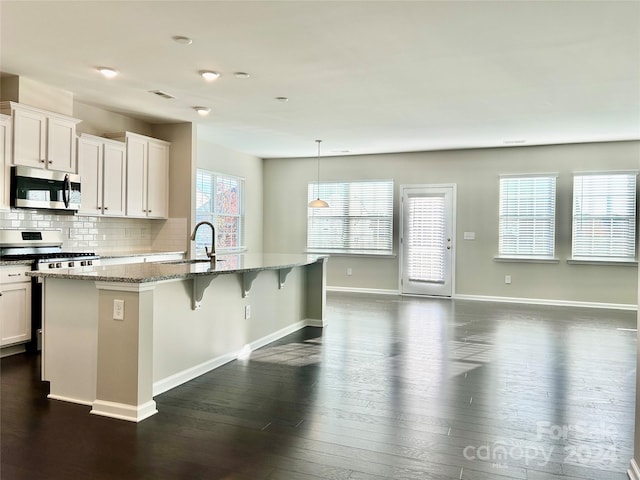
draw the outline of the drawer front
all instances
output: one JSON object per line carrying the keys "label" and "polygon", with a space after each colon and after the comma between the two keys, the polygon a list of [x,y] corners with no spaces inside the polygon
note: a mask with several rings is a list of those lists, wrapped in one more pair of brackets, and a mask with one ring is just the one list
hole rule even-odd
{"label": "drawer front", "polygon": [[0,268],[0,283],[5,284],[25,282],[30,282],[32,278],[25,274],[30,271],[30,267],[26,266],[5,266]]}

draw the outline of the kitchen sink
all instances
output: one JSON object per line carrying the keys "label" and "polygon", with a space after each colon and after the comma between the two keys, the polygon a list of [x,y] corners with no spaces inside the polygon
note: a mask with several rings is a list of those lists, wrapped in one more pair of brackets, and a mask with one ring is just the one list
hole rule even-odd
{"label": "kitchen sink", "polygon": [[[186,259],[172,260],[160,262],[158,263],[167,264],[190,264],[207,263],[211,263],[211,259],[202,258],[198,258],[200,259]],[[216,262],[223,262],[226,260],[224,259],[216,259]]]}

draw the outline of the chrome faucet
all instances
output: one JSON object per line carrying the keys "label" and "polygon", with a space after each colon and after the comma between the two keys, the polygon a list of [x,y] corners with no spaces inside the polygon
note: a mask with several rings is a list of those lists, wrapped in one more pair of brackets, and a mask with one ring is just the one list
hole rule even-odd
{"label": "chrome faucet", "polygon": [[197,223],[195,227],[191,236],[191,241],[195,241],[198,228],[203,225],[207,225],[211,228],[212,232],[211,251],[205,245],[205,251],[207,256],[213,264],[216,260],[215,243],[215,227],[211,222],[207,221],[202,221]]}

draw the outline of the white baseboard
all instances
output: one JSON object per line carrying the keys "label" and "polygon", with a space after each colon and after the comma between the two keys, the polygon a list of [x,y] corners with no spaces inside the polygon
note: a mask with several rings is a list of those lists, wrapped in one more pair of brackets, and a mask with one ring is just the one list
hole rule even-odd
{"label": "white baseboard", "polygon": [[67,397],[55,394],[48,394],[46,398],[73,403],[88,406],[92,406],[94,402],[84,400]]}
{"label": "white baseboard", "polygon": [[630,467],[627,472],[628,475],[630,480],[640,480],[640,468],[636,462],[635,459],[631,459],[630,466]]}
{"label": "white baseboard", "polygon": [[329,292],[334,292],[357,293],[373,294],[386,295],[393,295],[397,296],[401,294],[399,290],[383,289],[358,288],[352,287],[326,286],[326,290]]}
{"label": "white baseboard", "polygon": [[[452,299],[477,301],[505,303],[530,304],[535,305],[564,306],[620,310],[637,311],[638,307],[636,304],[627,304],[605,303],[577,301],[548,299],[523,298],[519,297],[509,297],[459,294],[454,294]],[[327,292],[360,293],[399,296],[403,294],[398,290],[359,288],[349,287],[327,286]],[[446,297],[432,297],[424,295],[414,295],[423,298],[448,298]]]}
{"label": "white baseboard", "polygon": [[305,319],[305,326],[315,327],[319,327],[321,328],[326,326],[327,325],[326,321],[324,321],[320,319],[315,319],[307,318],[309,319]]}
{"label": "white baseboard", "polygon": [[114,402],[95,400],[93,403],[93,407],[90,413],[97,415],[135,422],[139,422],[157,413],[156,405],[155,401],[151,400],[141,405],[135,406]]}
{"label": "white baseboard", "polygon": [[0,350],[0,358],[2,358],[13,355],[23,353],[26,351],[25,344],[17,344],[19,345],[15,345],[4,347],[3,346]]}
{"label": "white baseboard", "polygon": [[246,357],[250,352],[266,345],[305,327],[311,323],[305,321],[299,321],[251,343],[247,345],[241,350],[232,352],[209,360],[193,367],[184,370],[153,383],[153,396],[161,394],[226,364],[241,357]]}
{"label": "white baseboard", "polygon": [[457,300],[466,300],[492,302],[507,303],[530,304],[537,305],[564,306],[607,309],[636,311],[638,307],[633,304],[620,304],[608,303],[588,302],[564,300],[544,299],[508,297],[473,295],[456,294],[453,298]]}

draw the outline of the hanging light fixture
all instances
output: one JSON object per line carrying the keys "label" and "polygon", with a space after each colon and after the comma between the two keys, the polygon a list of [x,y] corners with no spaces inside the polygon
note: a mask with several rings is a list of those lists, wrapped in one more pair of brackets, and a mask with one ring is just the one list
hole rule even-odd
{"label": "hanging light fixture", "polygon": [[312,208],[326,208],[330,205],[325,201],[319,198],[320,174],[320,145],[323,140],[315,140],[318,146],[317,157],[317,199],[309,202],[308,206]]}

